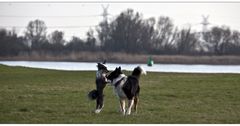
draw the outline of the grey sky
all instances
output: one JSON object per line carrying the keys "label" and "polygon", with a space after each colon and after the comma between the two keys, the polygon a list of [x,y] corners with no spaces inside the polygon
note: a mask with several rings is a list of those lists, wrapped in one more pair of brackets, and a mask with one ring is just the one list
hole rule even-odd
{"label": "grey sky", "polygon": [[[84,39],[86,33],[90,27],[95,30],[95,26],[103,19],[101,15],[103,11],[102,7],[102,3],[39,3],[8,3],[0,3],[0,27],[11,26],[20,26],[22,27],[16,27],[17,34],[22,34],[25,29],[22,26],[27,26],[28,22],[31,20],[39,19],[44,20],[48,27],[48,33],[49,33],[55,30],[61,30],[65,32],[65,38],[68,39],[74,35]],[[132,8],[136,13],[136,11],[142,13],[144,18],[154,17],[157,19],[160,15],[167,16],[173,19],[175,25],[181,28],[186,27],[191,24],[192,28],[196,30],[201,30],[202,26],[199,24],[202,20],[202,15],[209,15],[209,22],[213,25],[219,25],[217,26],[225,25],[230,26],[231,29],[240,30],[240,15],[238,14],[240,11],[240,3],[108,3],[104,3],[105,6],[109,4],[108,12],[110,13],[109,19],[113,20],[119,13],[128,8]],[[71,26],[79,26],[74,28]],[[55,27],[60,26],[62,27]]]}

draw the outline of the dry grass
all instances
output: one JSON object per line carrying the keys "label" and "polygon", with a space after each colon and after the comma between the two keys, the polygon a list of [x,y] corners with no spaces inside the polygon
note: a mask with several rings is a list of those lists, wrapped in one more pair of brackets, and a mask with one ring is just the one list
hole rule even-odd
{"label": "dry grass", "polygon": [[80,52],[78,53],[72,53],[63,55],[53,56],[55,55],[40,54],[34,53],[30,55],[23,55],[11,57],[0,57],[0,60],[15,60],[20,61],[18,60],[35,61],[66,61],[87,62],[97,62],[101,61],[105,59],[109,62],[128,63],[146,63],[149,56],[153,57],[155,63],[172,64],[213,64],[217,65],[222,64],[227,65],[231,64],[232,65],[239,65],[240,63],[240,56],[194,56],[174,55],[156,55],[136,54],[118,53],[108,52],[110,53],[104,52]]}

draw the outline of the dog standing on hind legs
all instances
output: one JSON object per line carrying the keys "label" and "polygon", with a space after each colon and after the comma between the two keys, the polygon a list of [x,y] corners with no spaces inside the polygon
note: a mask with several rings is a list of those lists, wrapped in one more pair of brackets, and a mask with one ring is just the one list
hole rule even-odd
{"label": "dog standing on hind legs", "polygon": [[105,64],[105,60],[103,63],[98,63],[97,66],[98,69],[96,73],[96,90],[94,90],[90,91],[88,95],[89,99],[94,100],[96,100],[96,108],[94,112],[96,113],[100,113],[102,109],[104,106],[104,96],[103,91],[105,87],[108,82],[107,77],[106,79],[106,74],[109,72],[107,68],[104,64]]}
{"label": "dog standing on hind legs", "polygon": [[[120,105],[120,109],[123,115],[130,115],[132,107],[134,107],[135,112],[137,112],[137,106],[139,99],[140,88],[139,83],[140,75],[142,74],[146,74],[146,73],[142,67],[138,66],[133,71],[131,75],[127,76],[121,72],[121,67],[116,68],[113,72],[110,73],[107,77],[111,82],[112,86],[114,86],[114,90],[119,99]],[[126,111],[125,107],[125,101],[128,100],[128,106]]]}

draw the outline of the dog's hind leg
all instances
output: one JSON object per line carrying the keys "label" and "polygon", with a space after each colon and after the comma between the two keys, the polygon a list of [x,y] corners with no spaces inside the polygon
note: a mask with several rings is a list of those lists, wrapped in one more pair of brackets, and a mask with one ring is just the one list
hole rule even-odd
{"label": "dog's hind leg", "polygon": [[104,82],[103,84],[101,80],[96,80],[96,84],[98,97],[97,96],[96,103],[96,108],[95,113],[100,113],[104,106],[104,98],[103,91],[106,85]]}
{"label": "dog's hind leg", "polygon": [[96,108],[95,113],[100,113],[104,106],[103,101],[104,95],[99,95],[96,100]]}
{"label": "dog's hind leg", "polygon": [[131,114],[131,109],[133,105],[134,101],[133,99],[131,100],[129,100],[128,103],[128,108],[126,114],[129,115]]}
{"label": "dog's hind leg", "polygon": [[134,99],[134,110],[136,114],[137,112],[137,110],[139,99],[137,95]]}
{"label": "dog's hind leg", "polygon": [[125,114],[125,100],[124,99],[120,99],[120,109],[123,114],[124,116]]}

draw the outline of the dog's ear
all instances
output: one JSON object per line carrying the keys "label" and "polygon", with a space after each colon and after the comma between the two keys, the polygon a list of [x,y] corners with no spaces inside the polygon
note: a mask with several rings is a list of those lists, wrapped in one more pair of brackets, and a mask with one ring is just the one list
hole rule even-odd
{"label": "dog's ear", "polygon": [[106,60],[105,61],[104,59],[103,64],[106,64]]}
{"label": "dog's ear", "polygon": [[121,72],[121,67],[119,65],[119,69]]}
{"label": "dog's ear", "polygon": [[96,67],[97,66],[98,69],[100,64],[101,63],[97,63]]}

